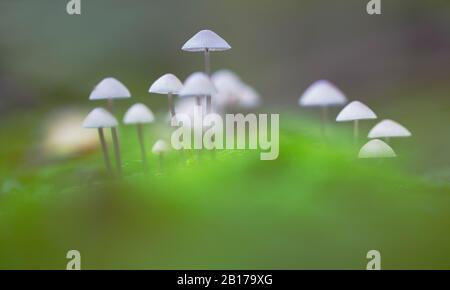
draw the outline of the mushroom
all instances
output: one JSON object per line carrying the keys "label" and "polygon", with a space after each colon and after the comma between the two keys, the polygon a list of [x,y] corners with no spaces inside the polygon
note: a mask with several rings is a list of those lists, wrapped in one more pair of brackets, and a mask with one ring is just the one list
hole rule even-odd
{"label": "mushroom", "polygon": [[201,106],[201,101],[200,96],[210,96],[216,94],[217,90],[213,83],[209,77],[209,76],[201,72],[197,72],[190,75],[186,80],[183,87],[179,93],[179,97],[196,97],[198,107]]}
{"label": "mushroom", "polygon": [[89,99],[92,100],[104,100],[104,99],[108,100],[108,106],[112,113],[113,111],[113,99],[117,99],[130,98],[131,95],[128,89],[121,82],[114,78],[106,78],[101,81],[94,89],[91,93]]}
{"label": "mushroom", "polygon": [[126,113],[124,117],[124,123],[128,125],[136,125],[137,131],[141,152],[142,159],[144,168],[144,170],[148,170],[147,156],[146,158],[145,144],[142,129],[143,124],[148,124],[154,122],[155,119],[153,114],[150,109],[143,104],[137,103],[130,108]]}
{"label": "mushroom", "polygon": [[165,141],[164,141],[160,139],[153,145],[152,150],[153,154],[157,155],[159,157],[160,169],[161,171],[163,168],[163,155],[168,151],[168,147]]}
{"label": "mushroom", "polygon": [[325,125],[327,121],[328,107],[333,106],[341,106],[347,104],[347,99],[343,92],[332,83],[326,80],[319,80],[310,85],[300,98],[299,103],[300,106],[309,107],[321,107],[321,122],[322,134],[325,135]]}
{"label": "mushroom", "polygon": [[382,141],[378,139],[373,139],[363,146],[359,152],[359,158],[392,158],[396,157],[396,155],[394,151],[389,145]]}
{"label": "mushroom", "polygon": [[353,101],[344,108],[339,114],[336,119],[337,122],[354,121],[354,141],[356,145],[357,143],[359,131],[359,121],[362,120],[372,119],[376,119],[377,117],[373,111],[369,107],[362,103],[358,101]]}
{"label": "mushroom", "polygon": [[389,138],[404,137],[408,137],[412,136],[411,132],[406,128],[402,125],[392,120],[388,119],[387,119],[380,122],[372,128],[367,137],[371,139],[376,138],[385,138],[386,142],[388,142]]}
{"label": "mushroom", "polygon": [[83,125],[84,128],[98,129],[98,132],[101,144],[105,162],[106,167],[108,172],[112,172],[111,162],[110,162],[107,144],[105,138],[103,128],[111,128],[111,130],[118,126],[118,123],[114,116],[106,110],[102,108],[97,108],[92,110],[84,120]]}
{"label": "mushroom", "polygon": [[173,74],[165,74],[153,83],[149,90],[150,93],[163,94],[168,94],[169,109],[172,119],[176,114],[173,101],[173,95],[179,93],[183,86],[182,82]]}
{"label": "mushroom", "polygon": [[[183,45],[182,50],[190,52],[204,52],[204,60],[205,72],[207,75],[211,75],[210,62],[210,52],[217,51],[225,51],[231,49],[231,46],[222,38],[214,32],[210,30],[202,30],[196,34]],[[211,95],[206,95],[206,109],[208,113],[210,113],[212,104],[211,101]]]}
{"label": "mushroom", "polygon": [[234,73],[228,70],[221,70],[214,73],[211,78],[214,84],[217,89],[218,93],[214,95],[214,103],[216,107],[224,111],[231,108],[235,108],[252,109],[256,107],[260,104],[260,96],[252,87],[246,84]]}

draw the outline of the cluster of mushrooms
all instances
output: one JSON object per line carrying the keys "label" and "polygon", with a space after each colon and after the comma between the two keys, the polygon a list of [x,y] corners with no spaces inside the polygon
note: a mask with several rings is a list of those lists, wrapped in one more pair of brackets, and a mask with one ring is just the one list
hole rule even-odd
{"label": "cluster of mushrooms", "polygon": [[[384,119],[373,127],[368,134],[368,138],[372,139],[360,149],[358,158],[393,158],[397,155],[389,144],[389,138],[411,137],[411,133],[407,128],[395,121],[388,119]],[[324,134],[325,128],[325,124],[327,117],[328,108],[334,106],[344,106],[348,101],[346,97],[342,91],[329,81],[321,80],[312,84],[299,99],[299,105],[307,107],[321,107],[322,131]],[[353,101],[343,108],[336,118],[336,122],[353,122],[354,126],[353,132],[355,145],[358,145],[359,133],[359,122],[365,120],[370,120],[377,119],[377,115],[366,105],[359,101]]]}
{"label": "cluster of mushrooms", "polygon": [[[190,52],[202,52],[204,57],[204,71],[191,74],[183,84],[174,74],[165,74],[155,81],[149,89],[149,93],[167,95],[168,99],[169,114],[172,119],[178,113],[193,114],[195,104],[202,107],[203,112],[207,114],[212,112],[223,113],[235,108],[250,110],[260,105],[260,97],[255,90],[244,82],[233,72],[226,70],[219,71],[211,75],[210,60],[210,53],[216,51],[225,51],[231,49],[230,45],[222,38],[211,30],[202,30],[196,34],[183,45],[182,50]],[[117,170],[119,176],[122,171],[119,136],[117,129],[119,123],[112,113],[114,100],[119,99],[130,98],[131,94],[125,85],[114,78],[106,78],[97,85],[90,95],[89,100],[107,100],[109,110],[99,107],[91,111],[84,121],[83,127],[97,129],[107,170],[113,172],[104,131],[111,128],[111,133]],[[387,143],[390,138],[411,136],[410,132],[397,122],[390,120],[383,120],[370,131],[368,136],[371,140],[360,149],[359,158],[388,158],[397,157],[394,151]],[[343,92],[334,85],[328,81],[320,80],[311,85],[305,92],[299,100],[299,105],[307,107],[320,107],[322,114],[322,131],[325,132],[325,125],[329,106],[341,106],[347,104],[347,99]],[[141,152],[144,169],[148,169],[145,140],[143,129],[144,125],[155,122],[155,116],[147,106],[141,103],[136,103],[126,113],[123,119],[123,124],[136,126]],[[357,145],[360,120],[377,119],[375,113],[366,105],[358,101],[353,101],[342,110],[337,117],[336,121],[341,122],[350,121],[354,122],[354,138]],[[168,151],[169,147],[165,141],[160,139],[153,145],[152,152],[159,156],[161,168],[164,153]],[[181,99],[175,107],[174,95],[178,95]],[[379,139],[384,137],[385,141]]]}
{"label": "cluster of mushrooms", "polygon": [[[222,38],[211,30],[202,30],[196,34],[183,45],[182,50],[190,52],[201,52],[204,56],[204,72],[196,72],[190,75],[183,84],[174,74],[165,74],[155,81],[149,89],[149,93],[167,95],[168,99],[169,113],[171,118],[175,117],[177,112],[190,115],[194,113],[194,105],[202,105],[204,113],[218,112],[225,112],[232,108],[252,109],[258,106],[261,98],[255,90],[244,82],[233,72],[226,70],[220,70],[211,75],[210,62],[210,53],[216,51],[223,51],[231,49],[230,45]],[[89,98],[91,100],[108,100],[108,110],[100,107],[92,110],[84,120],[83,127],[97,129],[107,170],[111,173],[113,172],[104,131],[106,129],[111,129],[111,133],[117,170],[119,176],[122,171],[119,136],[117,129],[119,123],[113,114],[113,101],[119,99],[130,98],[131,94],[125,85],[115,78],[106,78],[99,83],[92,92]],[[136,103],[126,113],[123,119],[123,124],[136,126],[141,152],[144,170],[148,169],[145,140],[143,129],[144,125],[155,122],[155,116],[147,106],[141,103]],[[161,168],[164,153],[168,151],[169,147],[165,141],[160,139],[153,145],[152,152],[159,156]],[[175,107],[174,95],[178,95],[181,99]],[[205,106],[201,104],[204,99]]]}

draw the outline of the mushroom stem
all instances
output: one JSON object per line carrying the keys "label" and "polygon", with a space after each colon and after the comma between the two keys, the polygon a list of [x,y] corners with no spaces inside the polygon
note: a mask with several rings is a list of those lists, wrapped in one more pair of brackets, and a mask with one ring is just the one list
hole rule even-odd
{"label": "mushroom stem", "polygon": [[109,158],[108,149],[104,134],[103,128],[98,128],[98,131],[101,144],[104,157],[105,165],[108,171],[108,173],[110,173],[112,172],[110,159]]}
{"label": "mushroom stem", "polygon": [[326,125],[328,117],[328,108],[326,106],[322,106],[321,109],[321,129],[322,137],[325,138],[326,134]]}
{"label": "mushroom stem", "polygon": [[359,120],[355,120],[354,123],[354,144],[356,145],[358,144],[359,134]]}
{"label": "mushroom stem", "polygon": [[[205,73],[209,76],[211,75],[210,58],[210,53],[209,49],[205,49],[204,54],[204,59]],[[207,95],[206,98],[206,112],[207,114],[211,113],[212,109],[212,99],[210,95]]]}
{"label": "mushroom stem", "polygon": [[388,137],[386,137],[384,138],[386,143],[389,144],[390,142],[390,138]]}
{"label": "mushroom stem", "polygon": [[175,117],[176,114],[174,106],[173,97],[172,93],[169,93],[168,96],[168,100],[170,113],[172,118]]}
{"label": "mushroom stem", "polygon": [[108,98],[107,103],[108,101],[108,110],[112,113],[114,113],[114,109],[113,100],[112,98]]}
{"label": "mushroom stem", "polygon": [[210,53],[209,49],[205,49],[204,54],[204,58],[205,72],[209,77],[211,73],[210,62]]}
{"label": "mushroom stem", "polygon": [[112,134],[114,147],[116,162],[116,164],[119,176],[122,175],[122,166],[120,150],[119,144],[119,140],[117,132],[117,129],[114,127],[110,129]]}
{"label": "mushroom stem", "polygon": [[137,124],[137,130],[138,136],[141,152],[142,159],[144,170],[147,171],[148,169],[148,165],[146,153],[145,148],[145,144],[143,136],[142,128],[142,124]]}
{"label": "mushroom stem", "polygon": [[196,97],[196,104],[197,106],[201,106],[202,105],[201,102],[201,97]]}

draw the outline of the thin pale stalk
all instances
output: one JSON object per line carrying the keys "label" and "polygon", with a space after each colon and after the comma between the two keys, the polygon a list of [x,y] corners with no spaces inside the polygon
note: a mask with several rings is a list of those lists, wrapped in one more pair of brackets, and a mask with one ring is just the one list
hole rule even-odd
{"label": "thin pale stalk", "polygon": [[168,95],[169,110],[172,118],[176,116],[176,114],[173,100],[173,96],[170,92]]}
{"label": "thin pale stalk", "polygon": [[358,145],[359,133],[359,120],[355,120],[354,123],[354,145],[356,146]]}
{"label": "thin pale stalk", "polygon": [[[211,74],[210,55],[210,51],[207,49],[205,49],[204,54],[204,60],[205,72],[209,77]],[[206,96],[206,110],[207,114],[210,114],[212,111],[212,99],[210,95]]]}
{"label": "thin pale stalk", "polygon": [[144,170],[147,171],[148,169],[148,165],[146,153],[145,148],[145,143],[143,135],[142,124],[138,124],[137,126],[137,130],[138,136],[141,152],[142,159]]}
{"label": "thin pale stalk", "polygon": [[323,139],[327,138],[326,137],[326,125],[328,118],[328,108],[326,106],[322,106],[324,107],[321,107],[321,131]]}
{"label": "thin pale stalk", "polygon": [[111,162],[110,162],[107,144],[105,138],[103,128],[99,128],[98,131],[102,149],[103,154],[106,168],[109,174],[110,173],[111,175],[112,171]]}
{"label": "thin pale stalk", "polygon": [[119,140],[117,132],[117,130],[114,126],[112,129],[111,127],[111,131],[113,139],[114,149],[116,161],[117,170],[120,177],[122,174],[122,164],[120,150]]}

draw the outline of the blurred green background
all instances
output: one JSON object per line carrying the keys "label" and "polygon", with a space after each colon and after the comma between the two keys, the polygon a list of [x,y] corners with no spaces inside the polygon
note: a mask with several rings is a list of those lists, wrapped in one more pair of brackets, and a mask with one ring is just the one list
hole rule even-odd
{"label": "blurred green background", "polygon": [[[262,268],[266,269],[341,268],[363,269],[366,263],[365,254],[372,249],[381,250],[383,268],[450,268],[450,153],[450,121],[450,6],[448,1],[382,0],[383,16],[368,16],[365,8],[368,1],[280,0],[154,1],[82,0],[82,16],[68,16],[65,11],[66,1],[1,0],[0,6],[0,184],[0,268],[65,268],[65,253],[72,248],[81,250],[84,268]],[[225,38],[234,49],[212,55],[212,69],[230,68],[258,90],[263,100],[261,111],[281,114],[280,158],[272,162],[261,162],[255,152],[218,152],[214,160],[206,151],[200,158],[193,152],[172,152],[167,158],[164,172],[159,171],[156,158],[151,157],[151,173],[141,173],[135,131],[124,126],[120,128],[126,175],[122,180],[114,181],[105,176],[100,152],[95,148],[73,153],[46,146],[53,132],[49,124],[105,104],[88,102],[90,90],[104,77],[113,76],[125,82],[134,98],[118,102],[117,117],[121,119],[126,109],[135,102],[144,102],[156,112],[159,121],[148,130],[148,146],[158,138],[170,136],[165,124],[166,98],[147,94],[149,84],[168,71],[182,79],[202,68],[202,55],[181,52],[181,45],[200,29],[212,29]],[[310,83],[319,79],[330,79],[350,97],[367,103],[380,117],[398,120],[413,132],[413,138],[392,143],[400,158],[386,162],[360,162],[354,159],[350,128],[344,124],[330,124],[330,137],[326,144],[320,139],[317,111],[297,107],[297,99]],[[361,127],[364,136],[374,123],[368,122]]]}

